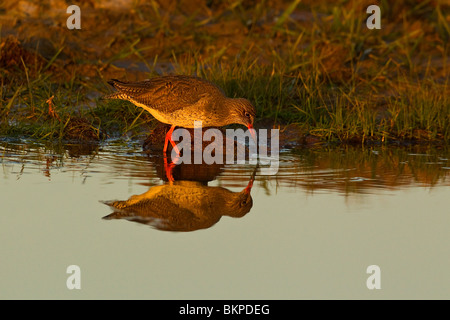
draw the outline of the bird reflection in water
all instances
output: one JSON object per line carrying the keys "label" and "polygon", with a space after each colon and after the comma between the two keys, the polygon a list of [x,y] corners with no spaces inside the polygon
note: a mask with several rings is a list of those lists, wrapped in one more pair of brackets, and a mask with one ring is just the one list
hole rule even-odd
{"label": "bird reflection in water", "polygon": [[[242,217],[248,213],[252,207],[253,203],[251,192],[257,169],[256,167],[246,187],[241,192],[234,192],[222,187],[214,187],[206,185],[222,170],[221,166],[193,164],[185,164],[177,165],[172,173],[173,168],[161,170],[162,164],[155,164],[158,172],[164,172],[166,176],[164,180],[169,181],[162,185],[152,186],[146,193],[131,196],[127,201],[107,201],[103,202],[113,209],[112,213],[104,217],[104,219],[123,219],[149,225],[157,229],[167,231],[191,231],[208,228],[216,224],[223,216]],[[156,157],[152,157],[153,161],[158,161]],[[197,175],[199,181],[193,181]]]}

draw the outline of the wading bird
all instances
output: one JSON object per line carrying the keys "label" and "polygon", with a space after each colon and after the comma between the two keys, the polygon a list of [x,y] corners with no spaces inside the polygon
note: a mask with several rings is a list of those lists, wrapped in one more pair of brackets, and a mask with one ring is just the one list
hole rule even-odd
{"label": "wading bird", "polygon": [[103,98],[105,99],[120,99],[129,101],[139,107],[143,108],[153,115],[156,119],[172,126],[165,136],[164,153],[167,149],[169,141],[175,150],[179,155],[179,151],[172,139],[172,133],[175,127],[194,128],[194,121],[202,121],[202,127],[220,127],[231,124],[242,124],[247,126],[254,140],[256,141],[256,135],[253,124],[256,113],[255,107],[245,98],[228,98],[220,88],[211,82],[197,77],[180,75],[162,76],[138,82],[125,82],[114,79],[108,82],[118,91]]}

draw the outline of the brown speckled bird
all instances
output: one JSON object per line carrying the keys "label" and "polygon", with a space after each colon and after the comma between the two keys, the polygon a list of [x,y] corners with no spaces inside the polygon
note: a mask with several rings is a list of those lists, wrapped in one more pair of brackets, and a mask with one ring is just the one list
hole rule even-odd
{"label": "brown speckled bird", "polygon": [[108,82],[118,91],[103,98],[106,99],[120,99],[129,101],[151,113],[156,119],[172,126],[166,135],[164,149],[165,153],[169,140],[178,154],[178,150],[171,136],[176,126],[188,128],[194,128],[194,121],[202,121],[202,127],[220,127],[231,124],[242,124],[248,127],[252,136],[255,140],[255,132],[253,128],[253,124],[256,113],[255,107],[245,98],[228,98],[220,88],[211,82],[197,77],[180,75],[163,76],[137,82],[125,82],[114,79]]}

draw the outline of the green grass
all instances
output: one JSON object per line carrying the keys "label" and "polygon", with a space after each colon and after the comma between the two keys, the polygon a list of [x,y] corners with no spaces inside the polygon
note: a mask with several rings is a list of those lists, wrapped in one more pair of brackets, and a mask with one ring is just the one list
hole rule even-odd
{"label": "green grass", "polygon": [[[259,3],[255,8],[240,1],[223,2],[207,16],[200,8],[182,10],[176,7],[163,10],[154,0],[147,6],[135,6],[134,13],[117,19],[117,24],[126,25],[126,31],[104,41],[109,53],[103,59],[95,60],[86,56],[72,56],[73,63],[70,68],[58,58],[67,52],[68,44],[62,41],[54,56],[39,67],[25,58],[13,67],[1,65],[0,114],[0,135],[30,136],[44,140],[62,140],[66,138],[73,119],[82,119],[97,138],[112,136],[141,137],[157,123],[151,116],[127,102],[99,100],[97,95],[111,92],[105,82],[113,72],[115,77],[120,69],[112,65],[118,61],[129,60],[143,63],[151,72],[140,72],[139,79],[155,76],[160,65],[164,63],[172,67],[175,73],[201,76],[218,84],[229,96],[249,98],[258,110],[257,123],[274,125],[297,124],[302,132],[317,136],[325,141],[387,143],[391,141],[448,142],[450,136],[449,69],[449,7],[440,2],[419,2],[405,0],[392,3],[381,0],[382,30],[368,30],[365,26],[365,7],[356,1],[339,1],[330,6],[324,1],[276,1],[276,10]],[[57,117],[50,115],[47,101],[52,95]],[[127,78],[127,70],[122,70],[123,78]]]}

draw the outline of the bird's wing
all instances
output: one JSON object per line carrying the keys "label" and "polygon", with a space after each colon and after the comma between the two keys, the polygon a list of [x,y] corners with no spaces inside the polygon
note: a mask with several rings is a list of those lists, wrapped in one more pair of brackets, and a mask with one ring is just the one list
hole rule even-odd
{"label": "bird's wing", "polygon": [[169,217],[173,215],[185,215],[192,219],[195,216],[193,212],[188,209],[180,207],[178,204],[173,202],[173,200],[167,197],[163,194],[158,194],[151,198],[143,198],[136,202],[124,201],[109,201],[103,202],[118,212],[122,213],[125,216],[130,216],[134,215],[143,216],[152,216],[158,218],[165,218]]}
{"label": "bird's wing", "polygon": [[222,90],[218,87],[210,82],[200,78],[187,76],[169,76],[157,77],[143,81],[131,83],[122,82],[114,79],[111,83],[116,89],[130,97],[137,102],[159,110],[164,110],[167,112],[172,112],[195,104],[202,99],[212,99],[224,95]]}
{"label": "bird's wing", "polygon": [[[147,224],[161,230],[182,231],[188,231],[205,228],[205,221],[201,220],[196,214],[187,208],[182,207],[178,204],[169,199],[163,195],[156,195],[155,197],[142,199],[141,201],[132,204],[128,206],[124,205],[127,201],[104,202],[113,208],[114,212],[103,218],[108,219],[125,219]],[[206,223],[207,227],[210,223]]]}

